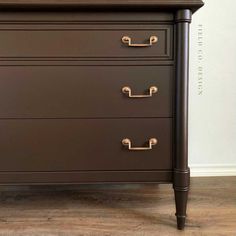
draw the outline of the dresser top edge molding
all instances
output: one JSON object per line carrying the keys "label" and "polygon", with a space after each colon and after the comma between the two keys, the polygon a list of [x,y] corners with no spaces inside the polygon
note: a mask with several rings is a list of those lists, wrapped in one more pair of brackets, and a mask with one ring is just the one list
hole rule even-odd
{"label": "dresser top edge molding", "polygon": [[57,10],[62,9],[66,9],[77,10],[86,8],[99,10],[98,9],[104,10],[108,9],[119,10],[139,9],[144,10],[142,9],[149,10],[162,10],[169,9],[167,10],[186,9],[190,9],[193,13],[204,5],[203,0],[6,0],[0,0],[0,10],[12,9],[25,10],[29,9],[30,10],[35,9],[33,10],[53,9]]}

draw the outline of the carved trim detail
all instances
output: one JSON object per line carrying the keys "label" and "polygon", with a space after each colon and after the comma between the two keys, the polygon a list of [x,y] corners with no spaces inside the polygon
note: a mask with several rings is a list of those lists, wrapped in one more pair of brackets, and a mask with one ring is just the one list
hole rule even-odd
{"label": "carved trim detail", "polygon": [[189,190],[190,180],[190,170],[189,168],[185,170],[174,169],[173,176],[174,174],[173,182],[173,186],[175,190],[180,191],[187,191]]}

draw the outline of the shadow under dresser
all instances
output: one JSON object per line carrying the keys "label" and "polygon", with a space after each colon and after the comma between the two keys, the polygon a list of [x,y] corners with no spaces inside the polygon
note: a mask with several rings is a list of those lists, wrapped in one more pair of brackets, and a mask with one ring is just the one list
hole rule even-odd
{"label": "shadow under dresser", "polygon": [[203,5],[202,0],[130,0],[92,0],[88,1],[76,0],[34,0],[15,0],[6,1],[0,0],[0,173],[0,185],[70,184],[89,183],[118,183],[147,182],[172,183],[175,192],[176,212],[178,229],[183,229],[185,224],[187,199],[189,186],[188,149],[188,69],[189,29],[192,13]]}

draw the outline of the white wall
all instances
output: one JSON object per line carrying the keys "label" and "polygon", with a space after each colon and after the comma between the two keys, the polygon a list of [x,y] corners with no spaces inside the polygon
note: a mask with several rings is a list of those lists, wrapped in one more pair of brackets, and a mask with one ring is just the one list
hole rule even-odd
{"label": "white wall", "polygon": [[190,108],[189,121],[189,154],[192,176],[209,175],[236,175],[236,11],[236,0],[205,0],[205,6],[193,15],[193,21],[191,25],[190,70]]}

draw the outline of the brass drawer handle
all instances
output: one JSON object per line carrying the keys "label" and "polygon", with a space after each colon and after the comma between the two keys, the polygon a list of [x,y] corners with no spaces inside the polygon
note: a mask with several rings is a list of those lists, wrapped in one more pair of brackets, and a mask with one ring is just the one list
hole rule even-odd
{"label": "brass drawer handle", "polygon": [[128,97],[133,98],[145,98],[152,97],[154,93],[157,93],[158,92],[158,88],[155,86],[151,86],[149,89],[149,94],[145,95],[132,95],[132,91],[130,87],[126,86],[122,88],[122,92],[125,94],[128,94]]}
{"label": "brass drawer handle", "polygon": [[133,44],[131,38],[128,36],[124,36],[122,37],[122,41],[124,44],[128,44],[129,47],[148,47],[153,45],[153,44],[158,42],[158,37],[156,36],[151,36],[149,39],[149,44]]}
{"label": "brass drawer handle", "polygon": [[155,138],[153,138],[149,139],[149,146],[147,147],[132,147],[132,144],[130,139],[126,138],[122,140],[122,144],[127,147],[128,147],[128,150],[134,151],[138,151],[151,150],[155,144],[156,145],[158,142],[159,141]]}

